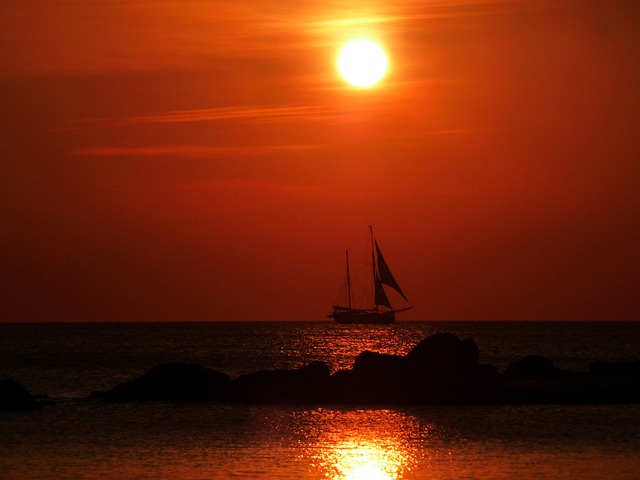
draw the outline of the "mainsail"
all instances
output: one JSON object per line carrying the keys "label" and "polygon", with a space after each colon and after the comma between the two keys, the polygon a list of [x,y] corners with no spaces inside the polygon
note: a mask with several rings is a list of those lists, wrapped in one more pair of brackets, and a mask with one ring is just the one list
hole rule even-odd
{"label": "mainsail", "polygon": [[383,283],[380,278],[378,274],[376,274],[375,279],[375,283],[374,302],[377,307],[381,305],[390,308],[392,308],[389,300],[383,287]]}
{"label": "mainsail", "polygon": [[[383,284],[387,285],[394,289],[403,297],[405,301],[409,301],[405,295],[402,291],[399,285],[392,274],[384,258],[378,245],[377,241],[375,241],[376,255],[377,253],[378,281]],[[386,305],[388,304],[378,303],[381,305]],[[376,296],[377,298],[377,291]]]}

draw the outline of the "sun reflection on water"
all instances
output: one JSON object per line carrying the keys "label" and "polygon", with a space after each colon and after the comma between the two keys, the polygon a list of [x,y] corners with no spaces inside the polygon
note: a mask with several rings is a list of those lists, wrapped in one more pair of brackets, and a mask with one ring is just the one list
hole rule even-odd
{"label": "sun reflection on water", "polygon": [[345,442],[345,444],[337,445],[333,451],[327,452],[327,460],[332,466],[334,471],[333,480],[395,480],[407,462],[401,451],[372,443]]}
{"label": "sun reflection on water", "polygon": [[418,435],[419,425],[412,416],[398,412],[386,410],[370,411],[329,411],[316,412],[313,422],[315,432],[311,432],[307,452],[315,460],[314,464],[320,469],[323,477],[332,480],[398,480],[404,477],[418,461],[419,455],[410,439]]}

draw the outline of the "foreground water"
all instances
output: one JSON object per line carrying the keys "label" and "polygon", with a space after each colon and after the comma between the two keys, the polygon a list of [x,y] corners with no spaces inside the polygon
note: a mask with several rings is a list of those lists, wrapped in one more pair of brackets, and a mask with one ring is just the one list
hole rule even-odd
{"label": "foreground water", "polygon": [[391,326],[341,326],[326,322],[308,323],[271,323],[147,324],[121,325],[0,325],[0,375],[17,378],[33,392],[46,392],[59,402],[38,412],[0,413],[0,478],[15,479],[41,478],[310,479],[592,478],[638,479],[640,470],[640,405],[569,406],[515,406],[378,408],[298,406],[257,406],[209,404],[106,404],[85,399],[92,390],[109,388],[165,361],[191,361],[235,375],[265,368],[293,368],[314,360],[328,361],[334,369],[350,367],[356,354],[365,349],[402,354],[427,335],[447,330],[463,337],[473,336],[478,342],[483,362],[501,367],[530,352],[548,356],[560,367],[584,371],[592,360],[628,360],[640,357],[640,323],[401,323]]}

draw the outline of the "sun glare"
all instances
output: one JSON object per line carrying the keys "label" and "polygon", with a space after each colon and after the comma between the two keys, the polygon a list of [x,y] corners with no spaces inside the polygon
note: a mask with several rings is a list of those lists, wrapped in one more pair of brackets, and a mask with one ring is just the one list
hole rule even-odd
{"label": "sun glare", "polygon": [[336,447],[335,463],[335,471],[336,475],[334,480],[393,480],[397,478],[401,470],[402,462],[402,456],[395,451],[386,449],[374,444],[351,444],[347,443]]}
{"label": "sun glare", "polygon": [[351,84],[358,87],[369,87],[379,82],[387,71],[388,63],[387,57],[383,49],[377,44],[368,40],[355,40],[344,46],[340,52],[338,59],[338,68],[341,74],[346,81]]}

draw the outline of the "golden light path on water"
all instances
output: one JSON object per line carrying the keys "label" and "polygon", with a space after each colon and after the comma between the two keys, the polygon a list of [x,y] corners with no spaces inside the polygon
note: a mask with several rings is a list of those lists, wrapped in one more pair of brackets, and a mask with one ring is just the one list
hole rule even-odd
{"label": "golden light path on water", "polygon": [[404,413],[388,410],[370,410],[365,412],[360,410],[346,411],[342,410],[332,411],[325,410],[307,413],[314,415],[312,432],[310,432],[307,452],[324,478],[332,480],[396,480],[404,477],[418,461],[420,455],[410,440],[416,436],[420,427],[413,417]]}
{"label": "golden light path on water", "polygon": [[395,480],[407,462],[403,454],[399,449],[374,443],[362,442],[358,440],[351,440],[337,446],[331,451],[327,452],[328,470],[335,470],[334,480]]}

